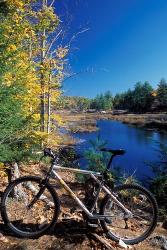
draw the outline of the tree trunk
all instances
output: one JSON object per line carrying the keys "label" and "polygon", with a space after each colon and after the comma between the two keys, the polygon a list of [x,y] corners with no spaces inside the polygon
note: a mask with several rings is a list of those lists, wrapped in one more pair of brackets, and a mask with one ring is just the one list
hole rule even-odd
{"label": "tree trunk", "polygon": [[40,79],[41,85],[41,108],[40,112],[41,120],[41,131],[44,132],[45,130],[45,116],[44,118],[45,114],[45,82],[43,68],[44,64],[45,50],[46,39],[45,36],[45,28],[41,37],[41,68],[42,66],[40,78],[42,79]]}
{"label": "tree trunk", "polygon": [[[9,183],[14,180],[20,177],[20,175],[19,166],[17,162],[14,163],[6,164],[7,167],[6,172],[8,176],[8,183]],[[23,191],[21,185],[17,186],[11,195],[13,197],[17,197],[17,196],[21,197],[23,195]]]}
{"label": "tree trunk", "polygon": [[41,106],[40,111],[41,127],[41,131],[44,132],[45,130],[45,116],[44,118],[45,114],[45,91],[44,80],[44,76],[42,72],[41,74]]}
{"label": "tree trunk", "polygon": [[7,163],[5,164],[7,176],[8,176],[8,183],[9,183],[14,180],[20,177],[20,173],[18,164],[16,162],[14,163]]}
{"label": "tree trunk", "polygon": [[47,120],[48,118],[47,123],[47,133],[50,134],[51,119],[51,90],[50,86],[51,84],[52,76],[51,71],[49,77],[48,89],[48,93],[47,108],[47,116],[48,114]]}
{"label": "tree trunk", "polygon": [[29,40],[29,59],[31,62],[32,58],[32,37],[30,37]]}
{"label": "tree trunk", "polygon": [[14,180],[20,177],[20,173],[18,163],[15,162],[15,163],[11,165],[12,179],[13,180]]}
{"label": "tree trunk", "polygon": [[[45,130],[45,78],[43,69],[45,57],[46,51],[46,31],[44,28],[43,31],[41,35],[41,66],[42,66],[40,79],[41,85],[41,105],[40,110],[41,108],[40,112],[41,126],[41,131],[44,132]],[[42,5],[44,9],[46,5],[47,7],[47,0],[43,0]]]}

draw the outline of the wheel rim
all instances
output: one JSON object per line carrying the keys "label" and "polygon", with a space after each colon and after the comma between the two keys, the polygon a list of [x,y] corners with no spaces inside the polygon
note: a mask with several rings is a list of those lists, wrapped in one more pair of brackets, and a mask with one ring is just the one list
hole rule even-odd
{"label": "wheel rim", "polygon": [[41,187],[40,182],[32,180],[28,180],[17,184],[13,186],[13,188],[9,190],[5,200],[5,209],[6,215],[8,219],[10,228],[15,230],[19,233],[25,234],[25,235],[29,236],[41,233],[47,230],[50,226],[55,216],[54,198],[48,188],[45,188],[44,192],[30,209],[28,206],[34,198],[36,194],[37,194]]}
{"label": "wheel rim", "polygon": [[155,217],[154,211],[154,207],[153,203],[148,195],[142,190],[130,187],[131,188],[122,189],[115,191],[115,195],[120,202],[128,209],[132,212],[133,216],[132,218],[128,217],[122,208],[118,207],[118,205],[114,202],[109,199],[105,205],[104,214],[111,216],[109,220],[105,220],[106,227],[108,232],[112,234],[115,238],[120,239],[120,238],[125,241],[129,240],[132,241],[136,240],[140,237],[144,237],[150,230],[152,228]]}

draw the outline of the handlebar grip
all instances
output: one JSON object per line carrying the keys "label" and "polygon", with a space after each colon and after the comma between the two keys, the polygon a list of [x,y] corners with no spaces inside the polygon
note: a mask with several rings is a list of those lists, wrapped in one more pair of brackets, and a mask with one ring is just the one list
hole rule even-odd
{"label": "handlebar grip", "polygon": [[51,149],[52,148],[45,148],[44,151],[44,156],[48,156],[54,158],[55,156]]}

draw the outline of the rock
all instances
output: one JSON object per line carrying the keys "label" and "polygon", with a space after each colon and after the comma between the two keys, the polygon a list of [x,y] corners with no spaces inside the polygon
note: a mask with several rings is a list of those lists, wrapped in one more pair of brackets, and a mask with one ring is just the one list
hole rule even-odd
{"label": "rock", "polygon": [[16,246],[11,248],[11,249],[16,250],[28,250],[28,243],[24,242],[22,242],[16,245],[14,245]]}
{"label": "rock", "polygon": [[120,247],[126,249],[129,247],[120,239],[118,244],[119,244]]}
{"label": "rock", "polygon": [[49,249],[50,250],[74,250],[76,249],[76,245],[73,243],[70,244],[70,243],[61,239],[58,239],[54,241]]}
{"label": "rock", "polygon": [[167,250],[167,237],[163,236],[156,236],[152,238],[150,238],[150,243],[154,246],[160,247],[157,249]]}
{"label": "rock", "polygon": [[167,229],[167,219],[165,220],[164,221],[162,225],[163,228],[166,229]]}
{"label": "rock", "polygon": [[8,243],[8,239],[1,233],[0,234],[0,242]]}

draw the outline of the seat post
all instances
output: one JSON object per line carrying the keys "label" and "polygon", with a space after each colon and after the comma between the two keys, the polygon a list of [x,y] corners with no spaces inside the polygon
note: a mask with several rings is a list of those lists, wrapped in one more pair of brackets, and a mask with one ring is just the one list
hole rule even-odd
{"label": "seat post", "polygon": [[115,156],[115,154],[112,154],[107,166],[107,169],[109,169],[113,159]]}

